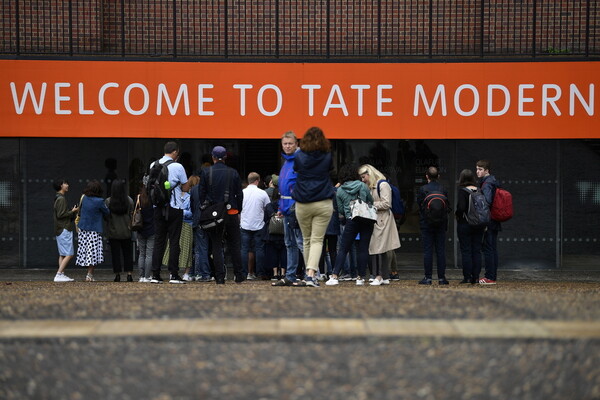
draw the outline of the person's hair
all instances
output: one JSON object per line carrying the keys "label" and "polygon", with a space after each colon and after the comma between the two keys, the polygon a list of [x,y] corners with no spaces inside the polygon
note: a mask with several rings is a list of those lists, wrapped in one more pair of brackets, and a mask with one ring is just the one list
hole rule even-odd
{"label": "person's hair", "polygon": [[370,188],[374,188],[379,180],[384,180],[386,179],[385,175],[378,170],[370,164],[363,164],[358,170],[359,175],[365,174],[369,174],[369,181],[368,185]]}
{"label": "person's hair", "polygon": [[248,180],[248,184],[251,184],[255,182],[260,180],[260,176],[259,174],[255,172],[250,172],[247,179]]}
{"label": "person's hair", "polygon": [[272,194],[272,202],[277,201],[280,199],[280,192],[278,188],[276,187],[275,187]]}
{"label": "person's hair", "polygon": [[438,168],[434,166],[430,166],[427,171],[426,174],[426,175],[431,181],[435,181],[438,179],[439,175]]}
{"label": "person's hair", "polygon": [[92,197],[102,197],[103,193],[103,191],[101,183],[97,180],[92,180],[87,183],[83,193],[85,196]]}
{"label": "person's hair", "polygon": [[462,187],[471,186],[476,186],[476,181],[475,176],[472,170],[468,169],[463,169],[460,174],[459,176],[458,185]]}
{"label": "person's hair", "polygon": [[281,138],[283,140],[285,138],[290,138],[294,139],[298,144],[298,139],[296,135],[293,131],[288,131],[284,133]]}
{"label": "person's hair", "polygon": [[140,194],[140,205],[142,208],[146,208],[152,205],[146,188],[145,185],[142,185],[140,191],[139,196]]}
{"label": "person's hair", "polygon": [[172,141],[168,141],[164,146],[164,154],[170,154],[175,151],[178,150],[179,150],[179,146],[176,142]]}
{"label": "person's hair", "polygon": [[68,181],[64,178],[58,178],[53,181],[53,187],[56,192],[57,190],[57,192],[61,190],[63,184],[68,184]]}
{"label": "person's hair", "polygon": [[109,205],[109,209],[112,214],[119,215],[123,215],[127,213],[129,206],[128,201],[128,197],[126,192],[126,188],[125,181],[121,179],[115,179],[112,183],[111,188],[111,192]]}
{"label": "person's hair", "polygon": [[489,170],[487,171],[491,172],[491,164],[489,160],[483,159],[478,161],[477,160],[476,166],[484,169],[485,170]]}
{"label": "person's hair", "polygon": [[360,178],[356,164],[350,163],[341,166],[338,175],[338,182],[341,184],[351,181],[360,180]]}
{"label": "person's hair", "polygon": [[325,152],[330,152],[330,142],[325,136],[323,132],[320,128],[316,127],[312,127],[307,130],[302,139],[300,143],[300,149],[304,152],[320,151]]}

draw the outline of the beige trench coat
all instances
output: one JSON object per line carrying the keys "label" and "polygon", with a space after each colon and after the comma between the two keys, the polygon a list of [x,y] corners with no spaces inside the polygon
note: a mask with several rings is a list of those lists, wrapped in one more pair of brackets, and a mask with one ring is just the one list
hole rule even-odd
{"label": "beige trench coat", "polygon": [[377,192],[377,187],[370,190],[374,200],[374,205],[377,209],[377,221],[374,227],[374,231],[369,244],[369,255],[381,254],[401,247],[397,228],[391,208],[391,197],[392,195],[391,188],[387,182],[380,183],[380,197]]}

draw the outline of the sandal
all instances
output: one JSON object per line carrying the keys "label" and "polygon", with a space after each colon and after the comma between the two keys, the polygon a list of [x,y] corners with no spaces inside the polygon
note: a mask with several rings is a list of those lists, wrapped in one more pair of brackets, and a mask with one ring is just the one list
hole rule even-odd
{"label": "sandal", "polygon": [[276,286],[280,287],[287,286],[292,286],[294,285],[291,281],[286,278],[284,278],[282,279],[272,283],[272,286]]}
{"label": "sandal", "polygon": [[295,287],[303,287],[307,286],[307,285],[306,281],[302,280],[303,281],[298,281],[292,284]]}

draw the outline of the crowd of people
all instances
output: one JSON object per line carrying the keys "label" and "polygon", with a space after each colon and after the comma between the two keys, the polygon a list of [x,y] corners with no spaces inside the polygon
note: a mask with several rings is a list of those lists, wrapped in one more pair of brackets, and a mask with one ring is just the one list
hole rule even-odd
{"label": "crowd of people", "polygon": [[[189,177],[179,160],[180,150],[177,142],[166,142],[163,157],[151,163],[136,200],[128,196],[126,182],[116,178],[111,184],[109,197],[104,200],[101,182],[95,180],[89,181],[77,205],[69,209],[66,197],[70,184],[64,179],[55,180],[54,222],[59,255],[55,282],[71,282],[64,270],[74,256],[74,233],[77,232],[78,242],[75,264],[87,269],[86,281],[94,281],[94,268],[104,261],[104,235],[110,247],[115,282],[124,281],[163,284],[161,271],[165,266],[169,273],[168,283],[179,284],[194,281],[224,284],[227,278],[226,255],[233,265],[233,281],[239,283],[253,279],[272,280],[272,286],[298,286],[319,287],[322,281],[328,286],[338,285],[343,281],[354,281],[356,285],[382,286],[397,278],[395,251],[401,246],[396,217],[392,211],[394,190],[384,174],[372,165],[344,164],[335,175],[330,143],[321,128],[313,127],[306,131],[301,140],[290,130],[281,137],[283,163],[280,171],[263,180],[257,172],[251,172],[244,183],[236,170],[226,165],[227,151],[222,145],[211,149],[212,165]],[[476,172],[465,168],[459,175],[455,213],[464,279],[460,283],[495,285],[498,262],[496,243],[501,224],[494,220],[474,226],[469,217],[473,193],[482,193],[488,205],[492,204],[498,183],[490,171],[490,161],[481,160],[476,163]],[[418,284],[432,285],[434,252],[437,259],[437,276],[439,285],[447,285],[445,243],[451,209],[447,190],[439,182],[438,167],[430,166],[426,173],[427,182],[417,193],[423,248],[424,277]],[[134,279],[133,236],[137,240],[137,275]],[[485,262],[485,276],[480,279],[483,252]],[[156,184],[162,170],[164,179]]]}

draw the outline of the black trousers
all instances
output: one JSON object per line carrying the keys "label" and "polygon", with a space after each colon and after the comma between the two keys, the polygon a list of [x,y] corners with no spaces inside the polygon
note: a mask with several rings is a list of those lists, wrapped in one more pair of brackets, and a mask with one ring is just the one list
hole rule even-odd
{"label": "black trousers", "polygon": [[169,206],[166,210],[161,210],[155,209],[154,219],[155,225],[155,244],[152,261],[152,270],[154,275],[160,275],[162,261],[164,254],[167,237],[169,240],[169,252],[168,269],[171,274],[178,274],[179,266],[178,266],[180,251],[180,245],[179,245],[182,227],[183,217],[183,210],[179,209],[175,209]]}
{"label": "black trousers", "polygon": [[210,239],[213,257],[216,283],[224,283],[226,272],[224,260],[223,241],[225,240],[227,244],[227,250],[232,260],[236,282],[243,282],[246,278],[242,273],[241,250],[241,236],[239,215],[231,215],[227,214],[224,219],[223,223],[212,229],[207,231]]}
{"label": "black trousers", "polygon": [[133,242],[129,237],[128,239],[109,239],[109,243],[111,250],[113,269],[114,274],[118,274],[122,272],[122,268],[121,257],[124,262],[124,272],[133,272]]}

